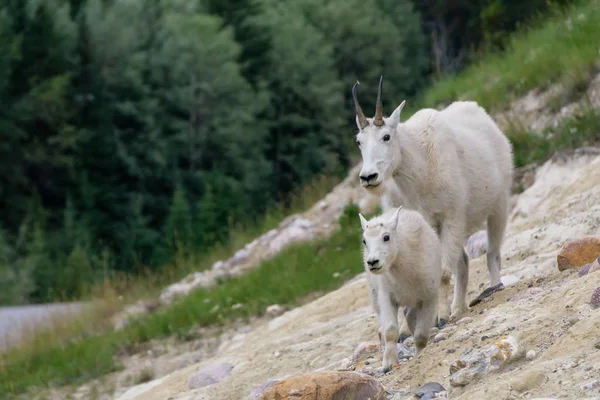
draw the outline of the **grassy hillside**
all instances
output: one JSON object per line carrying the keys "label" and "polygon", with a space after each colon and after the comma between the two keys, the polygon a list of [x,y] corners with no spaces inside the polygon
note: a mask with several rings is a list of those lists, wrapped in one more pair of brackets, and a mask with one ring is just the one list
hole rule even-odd
{"label": "grassy hillside", "polygon": [[538,87],[542,88],[551,83],[559,81],[572,88],[580,87],[588,82],[590,75],[600,67],[598,42],[596,38],[600,37],[600,2],[593,0],[571,8],[565,12],[556,9],[547,20],[534,22],[527,28],[510,36],[506,52],[485,56],[457,76],[444,78],[435,84],[423,97],[421,102],[423,106],[431,106],[441,103],[447,103],[457,99],[467,99],[476,101],[489,110],[499,111],[512,100],[524,94],[529,90]]}
{"label": "grassy hillside", "polygon": [[[333,290],[346,279],[361,271],[358,237],[357,209],[349,206],[340,223],[346,227],[327,241],[291,247],[246,275],[207,290],[199,290],[168,308],[146,317],[119,333],[102,331],[60,341],[56,337],[39,344],[8,353],[0,359],[0,393],[19,393],[35,386],[49,386],[81,382],[119,368],[114,361],[115,354],[150,339],[178,333],[184,336],[193,335],[195,325],[216,323],[230,318],[261,313],[270,303],[294,304],[298,299],[314,291]],[[568,9],[564,14],[558,11],[549,19],[513,36],[505,53],[490,55],[455,77],[448,77],[436,83],[423,96],[419,106],[433,106],[460,98],[474,99],[490,110],[500,110],[513,99],[532,88],[560,80],[577,93],[595,69],[599,59],[597,39],[600,35],[600,9],[598,0]],[[517,130],[507,132],[515,145],[516,165],[545,160],[557,148],[569,147],[600,139],[600,118],[597,111],[589,110],[583,116],[566,120],[557,128],[539,135]],[[240,245],[258,231],[244,230],[233,243]],[[323,193],[316,191],[301,205],[306,206]],[[275,223],[279,215],[274,215],[261,229]],[[208,265],[207,260],[196,260],[201,265]],[[241,308],[231,308],[236,303],[242,304]],[[223,255],[232,249],[225,249],[218,255]]]}

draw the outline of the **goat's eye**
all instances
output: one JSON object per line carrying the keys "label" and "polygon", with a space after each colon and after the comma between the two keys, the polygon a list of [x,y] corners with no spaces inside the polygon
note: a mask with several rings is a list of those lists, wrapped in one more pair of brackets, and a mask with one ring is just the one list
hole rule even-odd
{"label": "goat's eye", "polygon": [[360,147],[360,143],[361,144],[359,140],[356,140],[356,144]]}
{"label": "goat's eye", "polygon": [[366,247],[366,242],[363,238],[362,241],[362,242]]}
{"label": "goat's eye", "polygon": [[390,136],[391,135],[387,134],[383,136],[383,141],[388,141],[390,140]]}
{"label": "goat's eye", "polygon": [[383,237],[383,241],[385,242],[389,241],[390,238],[389,235],[384,235]]}

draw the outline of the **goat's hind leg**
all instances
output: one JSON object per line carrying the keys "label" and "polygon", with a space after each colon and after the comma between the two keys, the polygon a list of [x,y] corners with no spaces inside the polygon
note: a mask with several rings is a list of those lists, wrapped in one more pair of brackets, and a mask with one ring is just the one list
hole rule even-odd
{"label": "goat's hind leg", "polygon": [[399,330],[399,336],[398,343],[402,343],[409,337],[413,335],[414,331],[411,330],[405,316],[405,311],[402,313],[400,313],[401,324]]}
{"label": "goat's hind leg", "polygon": [[488,217],[487,222],[487,226],[488,244],[486,257],[488,270],[490,278],[490,286],[471,301],[470,306],[473,306],[479,303],[485,298],[498,291],[503,289],[504,285],[501,281],[500,268],[501,270],[501,253],[500,251],[504,236],[508,217],[507,210],[508,204],[506,200],[500,203],[505,205],[497,208],[493,214]]}
{"label": "goat's hind leg", "polygon": [[427,346],[431,329],[435,324],[438,313],[438,302],[436,298],[428,303],[423,304],[420,308],[416,310],[416,324],[414,332],[414,338],[416,351],[416,355],[419,355],[422,350]]}
{"label": "goat's hind leg", "polygon": [[437,327],[441,329],[448,322],[450,318],[451,310],[450,293],[451,287],[450,283],[451,277],[451,271],[447,268],[443,268],[440,281],[440,289],[439,302],[437,323]]}
{"label": "goat's hind leg", "polygon": [[451,311],[450,320],[456,319],[468,309],[466,300],[468,284],[468,258],[462,246],[463,240],[462,234],[465,230],[455,221],[446,221],[441,228],[440,240],[442,247],[442,269],[448,268],[453,271],[455,280],[453,300],[451,306]]}

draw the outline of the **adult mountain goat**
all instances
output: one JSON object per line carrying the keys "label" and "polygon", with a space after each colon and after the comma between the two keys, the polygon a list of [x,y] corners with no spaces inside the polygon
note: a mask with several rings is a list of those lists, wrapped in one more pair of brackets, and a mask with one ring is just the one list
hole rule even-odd
{"label": "adult mountain goat", "polygon": [[405,307],[404,314],[410,330],[413,334],[417,355],[427,346],[431,328],[435,325],[438,314],[441,272],[441,247],[437,234],[419,213],[413,210],[404,210],[400,207],[388,211],[368,221],[359,213],[363,234],[363,263],[366,271],[371,303],[379,319],[381,332],[384,340],[383,361],[382,373],[390,371],[392,365],[398,363],[397,343],[400,336],[398,325],[398,310],[401,305]]}
{"label": "adult mountain goat", "polygon": [[356,140],[361,152],[363,165],[360,174],[361,186],[380,197],[383,209],[401,206],[418,211],[438,233],[442,249],[442,281],[449,278],[449,271],[453,271],[455,280],[452,306],[440,309],[441,319],[448,317],[454,319],[467,310],[468,258],[463,249],[469,235],[480,229],[486,220],[488,238],[487,263],[491,284],[478,298],[486,297],[503,286],[500,278],[501,258],[500,252],[508,217],[513,171],[512,147],[507,138],[485,111],[477,103],[469,101],[456,101],[441,111],[423,108],[403,123],[399,122],[404,100],[388,118],[384,117],[381,99],[383,75],[380,80],[374,119],[366,118],[358,102],[355,83],[352,90],[356,113],[356,123],[359,129]]}

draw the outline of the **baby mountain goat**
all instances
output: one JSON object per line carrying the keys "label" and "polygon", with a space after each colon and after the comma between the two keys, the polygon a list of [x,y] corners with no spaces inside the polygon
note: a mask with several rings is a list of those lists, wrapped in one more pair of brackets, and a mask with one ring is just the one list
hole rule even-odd
{"label": "baby mountain goat", "polygon": [[366,270],[371,303],[379,319],[384,341],[383,362],[383,373],[389,372],[393,364],[398,364],[397,344],[400,334],[398,324],[398,312],[400,305],[405,307],[404,314],[409,328],[413,335],[417,355],[426,347],[431,329],[436,323],[440,293],[441,261],[441,250],[438,236],[417,211],[405,210],[401,207],[386,212],[368,221],[359,213],[363,234],[363,262]]}
{"label": "baby mountain goat", "polygon": [[500,278],[501,257],[500,252],[508,217],[513,171],[512,147],[507,138],[485,111],[477,103],[469,101],[456,101],[441,111],[433,109],[421,109],[405,122],[400,123],[400,114],[405,100],[385,119],[381,102],[382,76],[380,81],[374,118],[366,118],[358,102],[354,85],[352,92],[356,110],[356,123],[359,129],[356,140],[360,148],[363,164],[359,179],[365,189],[379,196],[384,209],[401,206],[418,211],[437,232],[441,243],[443,276],[441,280],[450,279],[450,270],[454,272],[455,284],[453,300],[450,309],[439,309],[443,320],[450,314],[454,319],[467,310],[468,260],[463,248],[470,234],[480,229],[486,221],[488,238],[487,263],[491,284],[478,298],[486,297],[503,286]]}

